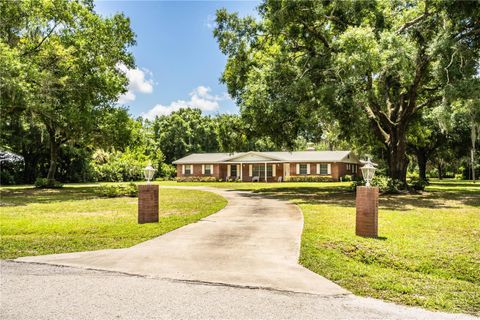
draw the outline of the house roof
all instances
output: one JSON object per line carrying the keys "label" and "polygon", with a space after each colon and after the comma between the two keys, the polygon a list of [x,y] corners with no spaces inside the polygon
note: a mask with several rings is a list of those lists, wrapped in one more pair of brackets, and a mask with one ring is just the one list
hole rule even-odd
{"label": "house roof", "polygon": [[304,151],[282,152],[261,152],[249,151],[251,152],[231,153],[194,153],[173,162],[175,164],[213,163],[244,162],[263,162],[267,161],[292,162],[335,162],[356,163],[360,163],[357,157],[350,151]]}

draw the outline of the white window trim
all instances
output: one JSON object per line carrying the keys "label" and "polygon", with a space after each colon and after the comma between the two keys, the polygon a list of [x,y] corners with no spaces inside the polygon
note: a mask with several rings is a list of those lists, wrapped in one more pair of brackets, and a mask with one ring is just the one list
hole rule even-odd
{"label": "white window trim", "polygon": [[203,166],[203,170],[202,174],[205,174],[205,169],[209,169],[210,173],[206,175],[213,175],[213,166],[212,164],[208,164]]}
{"label": "white window trim", "polygon": [[252,177],[253,175],[253,166],[251,163],[249,166],[249,177]]}
{"label": "white window trim", "polygon": [[310,175],[311,171],[310,169],[310,165],[308,162],[307,167],[307,175]]}
{"label": "white window trim", "polygon": [[202,164],[202,175],[206,174],[205,173],[205,166],[206,165]]}
{"label": "white window trim", "polygon": [[276,177],[276,167],[277,165],[276,164],[272,164],[272,177]]}
{"label": "white window trim", "polygon": [[296,174],[299,175],[300,173],[300,165],[298,162],[296,165]]}
{"label": "white window trim", "polygon": [[231,165],[227,165],[227,176],[230,177],[231,175]]}
{"label": "white window trim", "polygon": [[320,173],[320,165],[318,162],[316,165],[316,174],[319,175]]}
{"label": "white window trim", "polygon": [[331,165],[329,162],[327,165],[327,174],[330,175],[331,175]]}

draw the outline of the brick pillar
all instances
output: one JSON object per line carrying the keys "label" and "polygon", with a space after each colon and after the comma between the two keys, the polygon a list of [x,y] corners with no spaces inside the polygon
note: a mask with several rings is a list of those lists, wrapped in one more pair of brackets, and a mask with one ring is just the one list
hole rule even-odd
{"label": "brick pillar", "polygon": [[356,188],[356,235],[366,237],[378,237],[378,211],[379,187],[369,187],[361,186]]}
{"label": "brick pillar", "polygon": [[138,197],[138,223],[140,224],[152,222],[158,222],[159,200],[159,185],[138,185],[139,192]]}

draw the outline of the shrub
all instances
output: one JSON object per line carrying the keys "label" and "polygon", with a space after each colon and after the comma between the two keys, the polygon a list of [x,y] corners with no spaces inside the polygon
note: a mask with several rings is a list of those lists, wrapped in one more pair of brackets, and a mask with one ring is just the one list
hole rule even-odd
{"label": "shrub", "polygon": [[50,180],[46,178],[37,178],[34,184],[36,188],[62,188],[63,186],[64,185],[60,182],[55,180]]}
{"label": "shrub", "polygon": [[454,178],[458,180],[460,180],[464,179],[464,178],[463,174],[455,174],[455,177]]}
{"label": "shrub", "polygon": [[137,197],[138,195],[138,189],[136,184],[132,182],[127,185],[104,185],[99,188],[98,193],[103,196],[108,197]]}
{"label": "shrub", "polygon": [[0,185],[4,185],[17,184],[23,182],[24,164],[24,159],[22,156],[6,151],[0,151]]}
{"label": "shrub", "polygon": [[342,177],[342,181],[348,182],[353,180],[352,175],[345,175]]}
{"label": "shrub", "polygon": [[133,148],[127,147],[124,152],[117,151],[107,152],[100,149],[95,152],[91,163],[94,169],[97,181],[109,181],[113,182],[132,181],[144,180],[143,169],[151,162],[155,168],[162,160],[163,156],[159,150],[157,153],[147,155],[147,151],[140,148]]}
{"label": "shrub", "polygon": [[176,180],[178,182],[217,182],[217,180],[215,177],[211,176],[186,176],[182,177],[177,177]]}
{"label": "shrub", "polygon": [[285,182],[329,182],[333,181],[332,176],[309,175],[308,175],[306,176],[289,176],[285,177]]}
{"label": "shrub", "polygon": [[[398,193],[402,190],[405,189],[405,185],[400,181],[396,179],[392,179],[388,177],[382,175],[378,175],[373,178],[370,185],[378,187],[381,193]],[[365,180],[361,180],[353,181],[350,186],[350,191],[355,191],[357,186],[363,186],[366,184]]]}
{"label": "shrub", "polygon": [[429,184],[428,181],[421,179],[411,179],[410,184],[411,188],[412,188],[417,191],[423,191],[428,184]]}
{"label": "shrub", "polygon": [[171,178],[175,177],[176,172],[176,168],[175,166],[170,164],[162,163],[159,170],[159,175],[165,178]]}
{"label": "shrub", "polygon": [[415,179],[419,179],[419,173],[417,172],[407,172],[407,178],[410,179],[414,180]]}

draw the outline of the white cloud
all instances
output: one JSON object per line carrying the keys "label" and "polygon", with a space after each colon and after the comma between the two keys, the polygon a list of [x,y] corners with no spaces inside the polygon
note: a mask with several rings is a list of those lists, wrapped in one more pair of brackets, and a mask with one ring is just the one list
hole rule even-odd
{"label": "white cloud", "polygon": [[224,94],[220,96],[211,94],[211,88],[203,86],[199,86],[190,93],[190,100],[177,100],[172,102],[168,105],[157,104],[151,109],[145,113],[142,114],[143,117],[152,120],[157,116],[163,115],[167,115],[182,108],[198,108],[203,111],[207,112],[211,112],[219,109],[220,107],[219,101],[221,101],[229,99],[228,95]]}
{"label": "white cloud", "polygon": [[211,14],[209,16],[208,14],[205,24],[208,29],[212,29],[216,28],[216,16]]}
{"label": "white cloud", "polygon": [[127,68],[124,64],[120,64],[116,67],[123,72],[124,72],[129,82],[128,87],[128,91],[124,94],[119,97],[118,103],[122,104],[130,102],[136,100],[136,93],[153,93],[153,84],[152,73],[147,69],[138,69],[140,68],[131,69]]}

